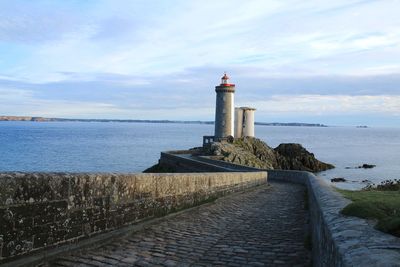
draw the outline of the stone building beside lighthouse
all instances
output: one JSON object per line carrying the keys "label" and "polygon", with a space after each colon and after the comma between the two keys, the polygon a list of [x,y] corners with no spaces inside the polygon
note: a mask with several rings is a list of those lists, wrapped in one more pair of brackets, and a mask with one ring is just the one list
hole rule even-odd
{"label": "stone building beside lighthouse", "polygon": [[254,118],[255,108],[247,107],[237,107],[239,108],[235,108],[235,132],[234,136],[235,138],[246,137],[254,137],[255,133],[254,132],[254,125],[255,123]]}

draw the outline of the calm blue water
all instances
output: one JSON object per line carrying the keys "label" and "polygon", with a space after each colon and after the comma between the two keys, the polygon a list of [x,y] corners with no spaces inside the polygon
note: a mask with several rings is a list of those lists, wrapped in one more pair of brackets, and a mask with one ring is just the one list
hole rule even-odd
{"label": "calm blue water", "polygon": [[[319,176],[329,180],[335,177],[345,177],[349,182],[345,183],[336,183],[336,186],[347,189],[357,189],[366,186],[366,183],[360,183],[364,180],[368,180],[374,183],[380,183],[383,179],[400,179],[400,128],[374,128],[334,127],[321,128],[313,127],[257,127],[257,135],[271,146],[275,147],[280,143],[284,143],[293,142],[302,144],[306,149],[315,154],[318,159],[333,164],[337,168],[320,173]],[[377,165],[372,169],[346,169],[346,167],[356,167],[365,163]]]}
{"label": "calm blue water", "polygon": [[[160,152],[165,150],[184,149],[201,145],[203,135],[212,135],[214,125],[180,124],[126,123],[74,122],[0,122],[0,171],[40,171],[99,172],[139,172],[157,162]],[[312,127],[279,127],[257,126],[255,135],[267,142],[270,146],[274,147],[281,143],[293,142],[302,144],[319,159],[333,164],[338,168],[319,174],[326,179],[334,177],[344,177],[351,182],[339,185],[345,188],[358,188],[363,185],[360,181],[367,179],[373,182],[378,182],[385,179],[400,178],[400,128],[369,128],[365,129],[341,127],[318,128]],[[367,170],[361,169],[345,169],[345,167],[355,167],[364,163],[377,164],[376,168]]]}

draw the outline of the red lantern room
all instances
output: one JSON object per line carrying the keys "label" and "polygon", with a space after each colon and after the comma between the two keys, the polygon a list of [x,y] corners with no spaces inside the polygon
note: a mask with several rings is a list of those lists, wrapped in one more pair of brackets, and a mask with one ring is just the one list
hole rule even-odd
{"label": "red lantern room", "polygon": [[221,86],[234,86],[234,84],[230,84],[229,81],[229,77],[225,72],[223,76],[221,79]]}

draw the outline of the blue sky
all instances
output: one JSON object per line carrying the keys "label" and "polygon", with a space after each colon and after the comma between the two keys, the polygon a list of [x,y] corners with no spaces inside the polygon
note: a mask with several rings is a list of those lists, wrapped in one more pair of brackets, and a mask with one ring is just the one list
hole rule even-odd
{"label": "blue sky", "polygon": [[85,0],[67,1],[0,1],[0,114],[79,118],[214,120],[215,87],[226,70],[236,85],[236,105],[256,106],[256,121],[311,122],[335,125],[357,125],[400,126],[400,0],[293,1],[240,0],[198,1],[116,1]]}

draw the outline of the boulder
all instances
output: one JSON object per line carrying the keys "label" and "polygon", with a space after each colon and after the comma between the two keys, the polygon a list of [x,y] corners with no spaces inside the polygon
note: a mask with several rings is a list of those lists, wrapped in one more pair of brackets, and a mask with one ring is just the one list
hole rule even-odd
{"label": "boulder", "polygon": [[359,169],[363,168],[366,169],[370,169],[376,167],[376,165],[370,164],[365,164],[355,167],[345,167],[345,169]]}
{"label": "boulder", "polygon": [[332,178],[331,181],[332,182],[344,182],[348,181],[344,178],[340,177],[336,178]]}
{"label": "boulder", "polygon": [[361,168],[368,169],[376,167],[376,165],[370,164],[364,164],[360,166],[357,168]]}
{"label": "boulder", "polygon": [[330,164],[320,161],[315,158],[314,154],[309,152],[300,144],[289,143],[287,144],[281,144],[274,149],[277,153],[277,160],[279,165],[281,169],[292,170],[301,170],[305,171],[318,172],[323,171],[334,168],[334,166]]}

